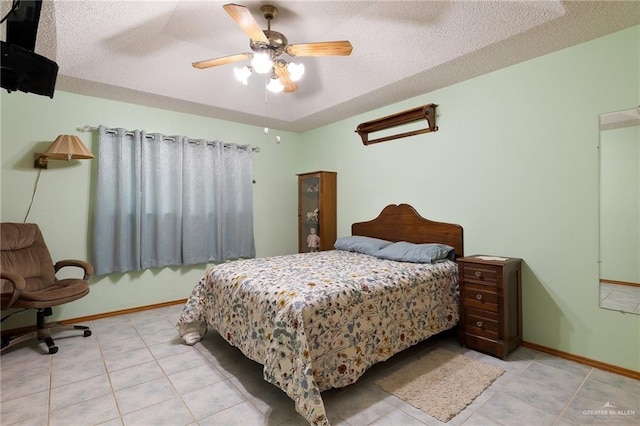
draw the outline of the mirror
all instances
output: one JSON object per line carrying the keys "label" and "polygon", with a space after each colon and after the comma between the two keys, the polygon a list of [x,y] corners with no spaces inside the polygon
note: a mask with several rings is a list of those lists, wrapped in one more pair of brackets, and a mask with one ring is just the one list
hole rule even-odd
{"label": "mirror", "polygon": [[600,307],[627,313],[640,314],[640,106],[629,110],[600,114],[599,173],[600,201]]}

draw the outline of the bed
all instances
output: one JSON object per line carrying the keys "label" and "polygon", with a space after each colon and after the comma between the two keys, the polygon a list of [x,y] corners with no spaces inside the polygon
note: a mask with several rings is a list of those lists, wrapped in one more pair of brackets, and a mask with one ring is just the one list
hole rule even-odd
{"label": "bed", "polygon": [[[187,344],[193,344],[201,338],[209,327],[215,330],[230,344],[239,348],[245,356],[263,365],[264,379],[280,388],[294,401],[296,409],[312,425],[329,425],[320,393],[324,390],[346,386],[353,383],[371,366],[431,336],[454,327],[459,320],[458,305],[457,266],[454,261],[445,259],[430,263],[405,262],[383,258],[357,250],[332,250],[234,261],[212,266],[194,287],[178,321],[179,332]],[[450,255],[463,256],[463,229],[458,225],[431,221],[421,217],[410,204],[387,205],[376,219],[352,224],[352,236],[344,239],[365,237],[392,242],[444,244],[453,248]]]}

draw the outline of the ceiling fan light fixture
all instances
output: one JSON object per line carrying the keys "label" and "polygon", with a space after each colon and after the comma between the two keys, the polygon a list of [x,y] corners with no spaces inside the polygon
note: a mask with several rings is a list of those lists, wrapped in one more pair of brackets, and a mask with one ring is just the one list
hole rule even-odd
{"label": "ceiling fan light fixture", "polygon": [[300,80],[304,74],[305,70],[304,64],[300,63],[301,64],[297,64],[295,63],[291,62],[287,64],[287,69],[289,73],[290,77],[291,80],[295,82]]}
{"label": "ceiling fan light fixture", "polygon": [[248,85],[248,78],[252,75],[252,71],[250,67],[246,66],[245,66],[241,68],[234,67],[234,77],[244,85]]}
{"label": "ceiling fan light fixture", "polygon": [[280,79],[276,77],[272,77],[266,87],[270,92],[275,93],[279,93],[283,91],[284,87],[284,86],[280,80]]}
{"label": "ceiling fan light fixture", "polygon": [[255,72],[261,74],[266,74],[270,72],[273,67],[273,63],[269,54],[267,53],[255,53],[251,61],[251,64]]}
{"label": "ceiling fan light fixture", "polygon": [[305,71],[304,64],[289,63],[279,57],[285,53],[293,57],[320,56],[349,56],[353,48],[348,40],[290,44],[284,34],[271,29],[271,22],[278,14],[278,8],[272,5],[263,5],[260,10],[267,23],[267,29],[263,30],[256,21],[247,7],[239,4],[229,3],[222,7],[249,38],[249,46],[252,52],[245,52],[191,63],[193,67],[199,69],[205,69],[251,59],[251,65],[235,70],[235,77],[244,85],[248,85],[248,79],[253,72],[272,77],[268,79],[268,89],[275,93],[281,92],[290,93],[297,91],[299,87],[294,83],[301,79]]}

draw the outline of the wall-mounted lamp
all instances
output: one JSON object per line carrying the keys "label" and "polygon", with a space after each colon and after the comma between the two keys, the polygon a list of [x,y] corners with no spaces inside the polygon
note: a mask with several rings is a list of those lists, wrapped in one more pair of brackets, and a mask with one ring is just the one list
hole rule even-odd
{"label": "wall-mounted lamp", "polygon": [[90,151],[76,135],[59,135],[44,153],[34,153],[35,160],[34,163],[34,168],[47,168],[49,159],[64,160],[68,161],[72,159],[93,159],[94,155]]}

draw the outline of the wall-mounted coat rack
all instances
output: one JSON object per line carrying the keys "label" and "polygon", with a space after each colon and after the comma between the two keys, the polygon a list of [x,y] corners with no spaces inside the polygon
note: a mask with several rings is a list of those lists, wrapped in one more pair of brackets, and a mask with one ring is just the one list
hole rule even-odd
{"label": "wall-mounted coat rack", "polygon": [[[425,105],[367,122],[358,125],[356,131],[360,136],[364,145],[368,145],[400,138],[431,132],[437,131],[436,120],[436,104]],[[424,119],[427,121],[427,128],[414,130],[370,140],[368,138],[369,134],[375,132],[415,122]]]}

